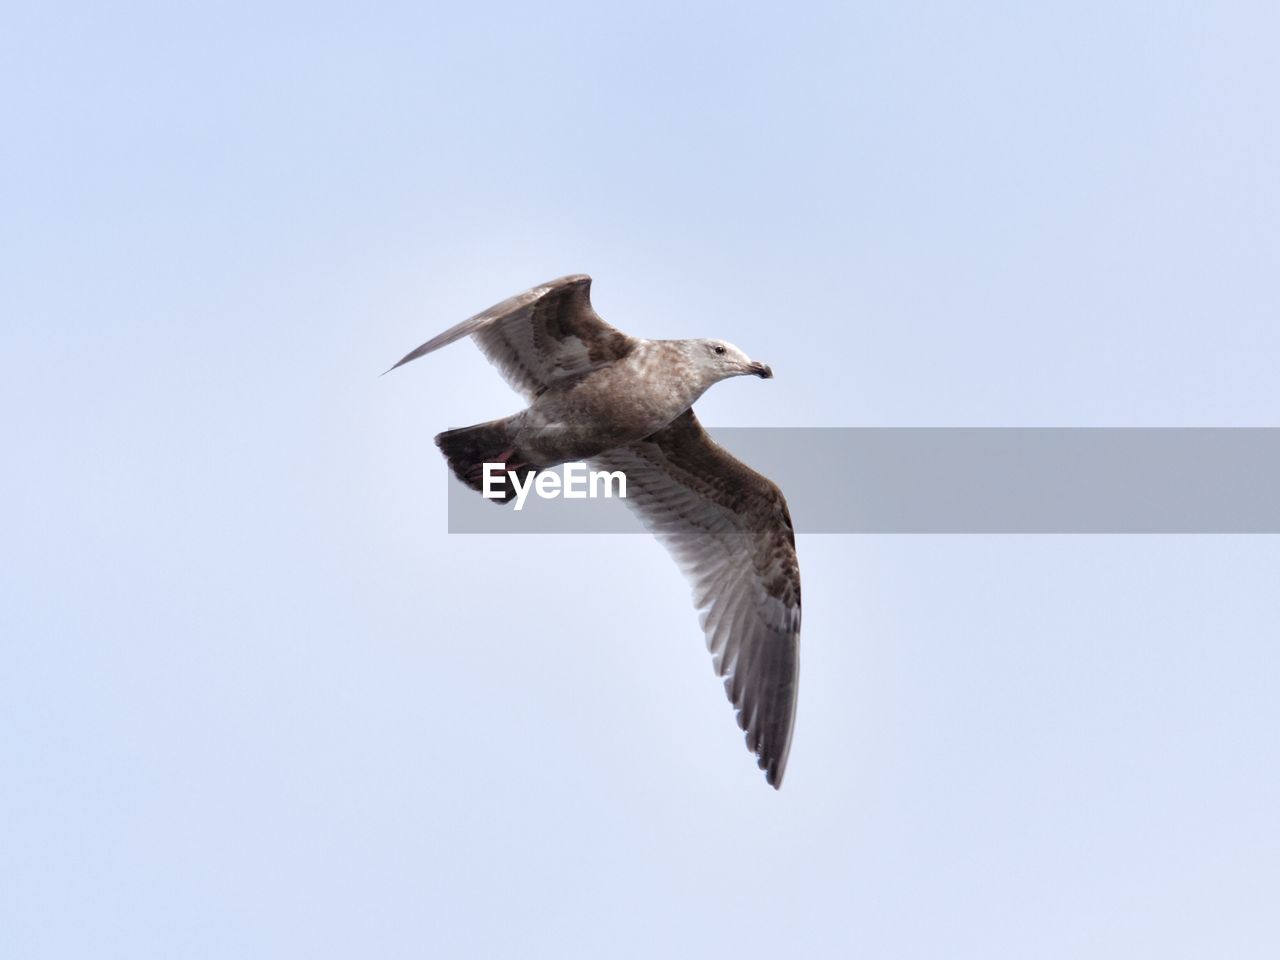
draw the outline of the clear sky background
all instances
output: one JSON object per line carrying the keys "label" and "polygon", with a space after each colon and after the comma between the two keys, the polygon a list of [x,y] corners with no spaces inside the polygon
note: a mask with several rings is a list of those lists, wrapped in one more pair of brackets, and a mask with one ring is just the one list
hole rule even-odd
{"label": "clear sky background", "polygon": [[1280,17],[1272,3],[1070,3],[1045,4],[635,5],[20,4],[7,6],[0,29],[0,265],[3,329],[0,384],[0,954],[9,957],[1269,957],[1280,953],[1279,542],[1273,537],[802,537],[805,602],[799,723],[784,790],[769,790],[744,748],[706,654],[684,583],[658,544],[642,537],[448,537],[445,470],[431,435],[513,411],[519,402],[468,343],[379,378],[404,351],[476,310],[547,277],[589,271],[602,315],[637,336],[722,336],[775,367],[776,380],[723,383],[698,405],[711,426],[1279,425]]}

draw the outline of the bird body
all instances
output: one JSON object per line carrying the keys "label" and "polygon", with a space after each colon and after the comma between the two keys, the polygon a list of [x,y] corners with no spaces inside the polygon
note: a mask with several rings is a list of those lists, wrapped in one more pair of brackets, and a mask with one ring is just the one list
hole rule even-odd
{"label": "bird body", "polygon": [[800,585],[791,518],[779,488],[720,448],[700,426],[691,406],[714,383],[737,375],[772,376],[770,368],[721,340],[647,340],[631,337],[606,324],[590,306],[590,277],[576,274],[532,288],[458,324],[404,356],[397,367],[469,335],[530,405],[507,418],[441,433],[435,439],[457,478],[477,490],[483,489],[484,464],[498,463],[524,485],[535,472],[568,461],[589,460],[599,468],[627,474],[627,503],[670,552],[694,586],[694,599],[714,665],[770,785],[780,786],[789,753],[795,713],[800,621]]}
{"label": "bird body", "polygon": [[[755,366],[739,350],[736,357],[713,353],[717,342],[692,340],[638,340],[626,356],[608,366],[559,380],[540,393],[513,424],[513,442],[531,464],[546,468],[568,461],[586,460],[621,445],[643,439],[664,427],[689,408],[715,381],[747,372],[756,374]],[[717,362],[700,363],[703,354]]]}

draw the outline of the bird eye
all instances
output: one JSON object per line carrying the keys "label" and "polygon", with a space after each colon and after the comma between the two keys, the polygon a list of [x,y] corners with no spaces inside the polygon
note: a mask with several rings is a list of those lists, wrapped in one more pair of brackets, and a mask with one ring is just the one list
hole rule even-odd
{"label": "bird eye", "polygon": [[714,352],[718,355],[723,355],[726,351],[725,347],[721,345],[714,346]]}

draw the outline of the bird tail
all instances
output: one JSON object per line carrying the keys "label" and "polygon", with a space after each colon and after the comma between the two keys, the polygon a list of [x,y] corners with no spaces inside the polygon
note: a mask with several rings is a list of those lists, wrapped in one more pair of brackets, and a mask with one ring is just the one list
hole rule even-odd
{"label": "bird tail", "polygon": [[[484,492],[484,464],[489,463],[501,463],[505,474],[517,474],[523,487],[528,478],[537,471],[515,447],[513,418],[506,418],[468,427],[445,431],[434,438],[456,477],[472,489]],[[500,480],[493,483],[494,492],[500,492],[497,502],[505,503],[515,498],[515,488],[509,477],[500,474]]]}

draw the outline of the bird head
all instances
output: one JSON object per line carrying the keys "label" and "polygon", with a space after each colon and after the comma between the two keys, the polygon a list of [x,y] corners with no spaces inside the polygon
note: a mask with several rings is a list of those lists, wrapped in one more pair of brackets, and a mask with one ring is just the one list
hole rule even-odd
{"label": "bird head", "polygon": [[689,341],[691,358],[711,383],[737,376],[752,375],[765,379],[772,378],[773,374],[769,365],[751,360],[742,350],[724,340],[705,339]]}

